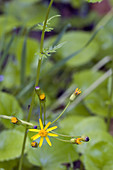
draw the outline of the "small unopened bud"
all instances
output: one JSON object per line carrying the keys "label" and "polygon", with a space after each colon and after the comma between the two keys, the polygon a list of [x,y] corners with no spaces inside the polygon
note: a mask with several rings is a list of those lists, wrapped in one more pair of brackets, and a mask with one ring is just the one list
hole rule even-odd
{"label": "small unopened bud", "polygon": [[90,140],[88,136],[83,135],[82,137],[82,141],[87,142]]}
{"label": "small unopened bud", "polygon": [[41,94],[41,90],[39,86],[36,86],[35,89],[36,94],[39,96]]}
{"label": "small unopened bud", "polygon": [[31,143],[31,146],[35,148],[38,147],[38,143],[34,141]]}
{"label": "small unopened bud", "polygon": [[37,129],[37,126],[35,124],[34,129]]}
{"label": "small unopened bud", "polygon": [[18,123],[18,119],[17,118],[13,116],[11,119],[11,121],[13,124],[17,124]]}
{"label": "small unopened bud", "polygon": [[44,93],[43,93],[39,95],[39,99],[42,101],[45,101],[46,97]]}

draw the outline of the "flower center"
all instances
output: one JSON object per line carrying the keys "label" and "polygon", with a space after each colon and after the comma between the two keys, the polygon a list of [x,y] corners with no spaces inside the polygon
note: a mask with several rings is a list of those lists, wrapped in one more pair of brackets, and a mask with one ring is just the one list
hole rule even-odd
{"label": "flower center", "polygon": [[42,137],[46,137],[47,135],[47,131],[43,129],[39,131],[39,135]]}

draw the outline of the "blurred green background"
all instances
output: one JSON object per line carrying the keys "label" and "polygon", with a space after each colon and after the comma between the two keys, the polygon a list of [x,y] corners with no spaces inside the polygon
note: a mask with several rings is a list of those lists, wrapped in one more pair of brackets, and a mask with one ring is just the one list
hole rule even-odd
{"label": "blurred green background", "polygon": [[[30,144],[31,140],[30,139],[31,135],[29,134],[27,139],[24,159],[23,164],[23,170],[39,170],[71,170],[75,169],[88,170],[113,170],[113,127],[112,123],[113,111],[112,107],[113,95],[112,96],[113,79],[111,75],[111,70],[113,67],[112,57],[113,59],[113,13],[112,8],[113,4],[113,0],[104,0],[101,2],[94,1],[74,0],[54,0],[49,17],[56,15],[61,15],[61,17],[57,17],[51,20],[51,25],[49,26],[55,28],[50,32],[46,32],[44,46],[47,47],[54,46],[60,43],[64,42],[66,43],[51,56],[43,60],[41,68],[39,85],[46,95],[47,116],[47,122],[55,119],[64,108],[69,99],[69,97],[77,87],[81,89],[82,93],[69,107],[65,113],[57,123],[58,127],[58,132],[71,135],[85,135],[89,136],[90,140],[88,143],[83,143],[80,145],[74,145],[57,141],[51,138],[53,147],[49,147],[45,142],[42,148],[32,148]],[[28,106],[30,103],[36,77],[36,71],[38,59],[35,53],[39,51],[40,45],[41,31],[36,28],[30,32],[26,39],[27,30],[34,25],[44,21],[48,5],[49,5],[49,0],[0,0],[0,91],[0,115],[16,116],[21,119],[26,120],[28,113]],[[24,127],[15,125],[12,125],[10,121],[5,119],[0,119],[0,170],[14,170],[18,169],[19,160],[20,156],[24,133]],[[38,97],[35,98],[35,106],[32,114],[31,121],[36,125],[39,118],[39,109]],[[110,125],[108,122],[110,114]]]}

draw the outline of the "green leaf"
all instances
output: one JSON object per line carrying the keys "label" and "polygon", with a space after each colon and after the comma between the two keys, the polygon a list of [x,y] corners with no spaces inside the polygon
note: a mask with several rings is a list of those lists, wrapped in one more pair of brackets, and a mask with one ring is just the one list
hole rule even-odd
{"label": "green leaf", "polygon": [[[34,57],[35,52],[36,52],[39,47],[39,45],[38,41],[35,40],[30,38],[27,38],[26,43],[26,74],[27,76],[32,74],[31,70],[33,69],[36,64],[37,66],[38,60],[38,59]],[[21,38],[20,36],[19,39],[15,40],[15,41],[11,50],[10,53],[15,54],[17,57],[17,62],[18,60],[17,64],[19,64],[19,68],[21,68],[21,58],[23,45],[24,39],[24,37]]]}
{"label": "green leaf", "polygon": [[106,131],[106,125],[103,119],[102,119],[98,117],[90,117],[86,118],[81,121],[73,126],[73,129],[71,133],[73,135],[85,135],[86,134],[87,136],[87,133],[95,131],[96,129],[100,129],[101,130]]}
{"label": "green leaf", "polygon": [[[107,86],[104,86],[104,87],[96,89],[85,98],[85,100],[84,100],[87,107],[90,111],[94,114],[100,115],[104,117],[107,117],[108,110],[109,98],[107,91],[106,92]],[[113,115],[113,109],[112,111],[112,117]]]}
{"label": "green leaf", "polygon": [[6,32],[10,31],[16,27],[18,27],[20,25],[20,21],[16,20],[18,19],[13,16],[2,15],[1,17],[0,15],[0,26],[1,24],[0,29],[0,39],[2,35],[2,34]]}
{"label": "green leaf", "polygon": [[[96,33],[96,32],[92,35],[89,33],[88,33],[81,31],[73,31],[66,33],[62,39],[61,43],[62,42],[67,42],[57,53],[57,59],[58,57],[58,56],[63,58],[62,61],[58,62],[59,66],[66,62],[68,63],[66,64],[72,67],[79,66],[80,66],[88,62],[93,58],[95,57],[98,51],[99,47],[96,40],[94,39],[93,39]],[[47,44],[53,43],[55,37],[50,39],[49,40],[45,42],[47,42]]]}
{"label": "green leaf", "polygon": [[[0,139],[0,161],[6,161],[11,160],[15,158],[18,158],[20,156],[23,142],[23,137],[24,137],[23,133],[20,132],[15,130],[7,130],[9,131],[5,131],[1,132],[0,137],[1,141]],[[26,145],[27,147],[29,143],[27,139],[27,141]],[[26,149],[25,153],[27,151]]]}
{"label": "green leaf", "polygon": [[12,62],[8,62],[7,66],[4,71],[3,73],[4,77],[4,79],[2,83],[1,84],[3,87],[8,88],[12,88],[17,86],[17,88],[20,84],[20,72],[19,65],[17,65],[17,63]]}
{"label": "green leaf", "polygon": [[102,2],[102,0],[85,0],[90,3]]}
{"label": "green leaf", "polygon": [[104,74],[103,73],[99,71],[97,72],[94,71],[90,69],[91,70],[86,70],[78,72],[76,73],[78,74],[74,74],[73,79],[73,80],[77,87],[79,87],[83,92],[85,90],[93,83],[100,77]]}
{"label": "green leaf", "polygon": [[28,159],[33,165],[40,166],[46,169],[47,169],[51,166],[55,166],[55,167],[62,163],[69,162],[70,162],[71,159],[73,161],[78,159],[78,155],[75,151],[73,147],[70,143],[66,143],[55,140],[57,139],[52,139],[51,137],[52,145],[51,147],[46,143],[45,142],[41,148],[34,149],[32,148],[29,149],[28,154]]}
{"label": "green leaf", "polygon": [[82,121],[82,120],[86,118],[82,116],[71,115],[73,114],[69,115],[64,118],[60,120],[59,125],[63,132],[67,133],[65,134],[70,134],[72,131],[75,125]]}
{"label": "green leaf", "polygon": [[34,3],[40,2],[42,0],[17,0],[23,4],[27,4],[26,5],[30,4],[30,5]]}
{"label": "green leaf", "polygon": [[85,169],[88,170],[100,170],[100,169],[104,170],[113,169],[113,145],[111,144],[106,143],[108,142],[100,142],[96,144],[90,148],[91,149],[87,151],[82,157],[83,163],[84,161]]}
{"label": "green leaf", "polygon": [[[18,161],[19,160],[15,159],[13,160],[0,162],[0,170],[7,170],[5,169],[10,170],[11,170],[17,165]],[[2,168],[4,169],[1,169]]]}
{"label": "green leaf", "polygon": [[[0,110],[0,114],[3,115],[3,114],[6,115],[10,116],[13,115],[17,117],[18,118],[22,119],[23,117],[23,112],[20,106],[19,105],[19,104],[15,98],[15,97],[7,93],[1,92],[0,93],[0,106],[1,106]],[[3,123],[5,127],[10,128],[15,126],[9,122],[11,121],[6,119],[1,119],[2,124]]]}

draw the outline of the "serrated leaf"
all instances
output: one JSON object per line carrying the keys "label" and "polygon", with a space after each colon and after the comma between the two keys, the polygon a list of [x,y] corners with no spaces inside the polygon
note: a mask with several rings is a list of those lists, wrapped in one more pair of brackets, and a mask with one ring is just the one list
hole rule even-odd
{"label": "serrated leaf", "polygon": [[[0,161],[6,161],[14,159],[19,157],[20,156],[23,142],[23,137],[24,137],[23,133],[20,132],[15,130],[7,130],[9,131],[5,131],[1,132],[0,137]],[[27,147],[29,143],[27,139],[27,141],[26,145]],[[25,153],[27,151],[26,149]]]}
{"label": "serrated leaf", "polygon": [[77,160],[78,158],[78,156],[74,149],[74,148],[70,143],[66,143],[55,140],[57,139],[52,139],[51,137],[52,145],[52,147],[51,147],[46,143],[40,148],[35,149],[31,148],[29,149],[28,154],[28,159],[33,165],[40,166],[46,169],[47,168],[48,168],[53,165],[56,166],[57,166],[62,163],[69,162],[71,158],[72,162],[73,160]]}
{"label": "serrated leaf", "polygon": [[[20,106],[19,105],[19,104],[14,96],[10,94],[2,92],[0,92],[0,114],[3,115],[3,114],[6,115],[10,116],[12,115],[16,116],[21,119],[23,118],[23,112]],[[12,124],[11,124],[10,120],[4,119],[0,119],[0,120],[4,125],[5,127],[10,128],[15,126]]]}

